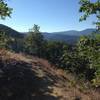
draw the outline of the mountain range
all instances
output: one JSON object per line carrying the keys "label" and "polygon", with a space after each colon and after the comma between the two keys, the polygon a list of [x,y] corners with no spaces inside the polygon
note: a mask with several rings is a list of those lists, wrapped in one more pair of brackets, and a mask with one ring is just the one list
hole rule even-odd
{"label": "mountain range", "polygon": [[[55,32],[50,33],[46,32],[42,32],[43,35],[46,40],[61,41],[68,42],[66,43],[72,44],[77,42],[80,37],[80,36],[85,35],[89,35],[94,31],[96,30],[91,28],[90,29],[86,29],[81,31],[71,30],[69,31]],[[6,32],[9,36],[18,38],[22,38],[29,32],[19,32],[5,25],[1,24],[0,25],[0,31],[5,31],[5,34]]]}
{"label": "mountain range", "polygon": [[76,43],[78,40],[80,36],[85,35],[85,36],[89,35],[96,30],[94,29],[90,28],[92,29],[87,29],[80,31],[73,30],[67,31],[58,32],[48,33],[43,33],[43,34],[45,38],[45,39],[49,40],[53,40],[53,41],[57,40],[58,41],[62,41],[72,44],[72,43]]}

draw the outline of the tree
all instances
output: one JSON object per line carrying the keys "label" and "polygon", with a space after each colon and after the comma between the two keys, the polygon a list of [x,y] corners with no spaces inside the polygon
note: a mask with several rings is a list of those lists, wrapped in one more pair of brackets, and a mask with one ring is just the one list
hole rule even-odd
{"label": "tree", "polygon": [[26,52],[33,55],[39,56],[39,57],[43,55],[43,51],[44,41],[45,43],[43,35],[41,34],[39,30],[41,28],[37,25],[33,25],[35,26],[29,31],[29,33],[25,38],[25,52]]}
{"label": "tree", "polygon": [[56,65],[58,67],[63,67],[62,63],[62,59],[61,58],[63,54],[63,51],[66,50],[67,50],[68,46],[66,43],[58,41],[48,41],[47,43],[45,53],[46,51],[46,59],[48,59],[51,63]]}
{"label": "tree", "polygon": [[[80,58],[87,59],[88,63],[87,66],[85,66],[89,71],[87,73],[85,72],[88,76],[86,77],[94,76],[90,79],[92,80],[93,78],[93,84],[97,86],[100,86],[100,35],[98,34],[94,36],[96,37],[95,38],[93,37],[89,37],[83,36],[81,37],[79,42],[78,43],[78,56],[79,54]],[[91,72],[93,73],[90,73]],[[88,74],[89,73],[91,74]]]}
{"label": "tree", "polygon": [[0,17],[1,19],[5,19],[6,17],[10,17],[10,16],[12,12],[12,8],[8,7],[8,5],[5,0],[0,0]]}
{"label": "tree", "polygon": [[[100,34],[96,34],[92,37],[81,37],[79,42],[78,45],[78,49],[80,57],[83,57],[85,60],[87,57],[88,62],[89,60],[88,67],[89,69],[93,69],[96,70],[92,73],[90,74],[94,74],[94,79],[92,80],[94,85],[97,87],[99,87],[100,85]],[[86,20],[88,16],[89,17],[91,15],[95,15],[97,19],[97,21],[95,23],[97,27],[98,32],[100,32],[100,0],[98,0],[94,2],[93,2],[89,0],[80,0],[80,6],[81,4],[80,8],[80,12],[85,13],[83,14],[85,15],[81,16],[80,21]]]}
{"label": "tree", "polygon": [[34,27],[32,29],[33,32],[36,33],[40,33],[40,32],[39,29],[40,31],[40,26],[39,26],[35,24],[34,23]]}
{"label": "tree", "polygon": [[84,13],[82,17],[81,15],[80,21],[86,20],[88,16],[89,17],[91,15],[95,15],[97,19],[97,21],[95,23],[98,29],[100,30],[100,0],[95,0],[97,1],[93,2],[89,0],[80,0],[79,4],[81,5],[79,11],[82,13]]}
{"label": "tree", "polygon": [[10,49],[11,38],[4,33],[6,32],[0,32],[0,48]]}
{"label": "tree", "polygon": [[[0,17],[1,19],[5,19],[6,17],[10,17],[10,16],[12,12],[12,8],[8,7],[8,6],[5,0],[0,0]],[[6,34],[4,32],[0,31],[0,48],[2,48],[2,47],[7,49],[8,48],[9,48],[10,37],[9,39]]]}

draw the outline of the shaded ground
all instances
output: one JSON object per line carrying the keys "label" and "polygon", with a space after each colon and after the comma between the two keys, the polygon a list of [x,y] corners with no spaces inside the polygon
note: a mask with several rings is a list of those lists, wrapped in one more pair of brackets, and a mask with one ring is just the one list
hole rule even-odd
{"label": "shaded ground", "polygon": [[85,88],[76,83],[74,78],[71,74],[67,73],[67,75],[63,70],[57,69],[55,69],[55,67],[50,65],[48,62],[48,61],[41,59],[35,57],[25,56],[21,54],[15,54],[8,52],[1,51],[0,54],[1,59],[0,60],[0,100],[100,100],[100,96],[99,91],[87,88],[87,87]]}

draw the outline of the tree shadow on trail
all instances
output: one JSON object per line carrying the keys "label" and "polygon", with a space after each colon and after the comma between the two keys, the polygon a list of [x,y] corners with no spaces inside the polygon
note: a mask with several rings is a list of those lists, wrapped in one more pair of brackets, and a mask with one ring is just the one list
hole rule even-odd
{"label": "tree shadow on trail", "polygon": [[34,70],[33,68],[32,70],[32,65],[28,63],[22,61],[18,61],[11,59],[3,61],[4,60],[0,59],[0,100],[58,100],[61,98],[59,97],[55,97],[50,95],[50,94],[52,91],[52,89],[48,87],[52,87],[50,86],[54,85],[54,82],[49,80],[46,76],[42,77],[37,76],[35,71]]}

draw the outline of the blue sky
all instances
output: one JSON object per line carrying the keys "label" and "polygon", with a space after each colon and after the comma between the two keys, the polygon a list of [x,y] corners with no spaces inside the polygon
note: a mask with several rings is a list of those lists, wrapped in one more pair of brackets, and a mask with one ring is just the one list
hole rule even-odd
{"label": "blue sky", "polygon": [[13,8],[13,12],[11,16],[13,18],[6,18],[6,20],[0,20],[0,23],[3,24],[7,25],[18,31],[23,32],[28,31],[34,24],[38,24],[41,28],[41,31],[46,32],[55,32],[59,31],[74,30],[82,30],[88,28],[92,28],[95,26],[91,24],[95,19],[95,17],[91,17],[87,19],[89,20],[83,22],[79,22],[79,19],[81,14],[79,12],[79,3],[78,5],[79,0],[8,0],[8,2],[9,6]]}

